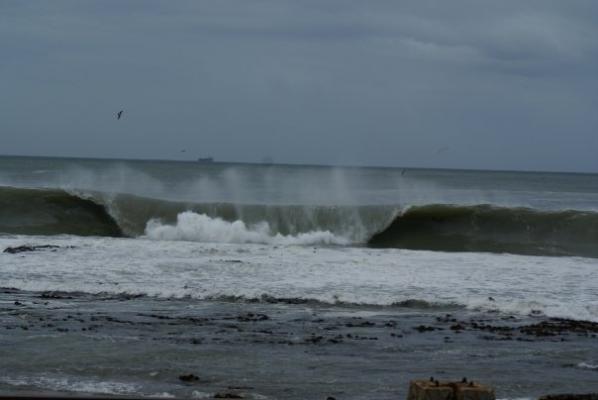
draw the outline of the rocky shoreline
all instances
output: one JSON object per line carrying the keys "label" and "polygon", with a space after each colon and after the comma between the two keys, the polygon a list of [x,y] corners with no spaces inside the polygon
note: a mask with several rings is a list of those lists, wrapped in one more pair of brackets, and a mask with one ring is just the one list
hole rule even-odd
{"label": "rocky shoreline", "polygon": [[[598,368],[579,368],[579,363],[598,353],[598,323],[545,317],[541,315],[518,316],[487,312],[433,310],[402,307],[377,308],[332,306],[263,302],[234,302],[192,301],[188,299],[159,299],[137,296],[47,292],[28,292],[3,288],[0,292],[0,341],[12,351],[0,350],[4,362],[0,370],[0,393],[39,389],[40,376],[69,374],[74,382],[78,373],[88,379],[101,379],[120,382],[132,388],[116,394],[145,395],[164,392],[176,396],[207,396],[232,390],[245,398],[307,398],[358,398],[375,394],[377,398],[404,398],[408,380],[429,375],[450,378],[461,374],[497,387],[498,397],[523,397],[567,391],[582,384],[586,390],[598,391]],[[65,362],[54,360],[42,365],[29,351],[35,347],[49,358],[65,355],[74,365],[64,369]],[[542,374],[556,380],[547,388],[535,374]]]}

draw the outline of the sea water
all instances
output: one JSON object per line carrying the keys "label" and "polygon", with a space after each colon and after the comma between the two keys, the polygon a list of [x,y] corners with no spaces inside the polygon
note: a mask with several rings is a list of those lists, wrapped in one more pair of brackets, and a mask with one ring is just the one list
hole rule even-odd
{"label": "sea water", "polygon": [[[12,393],[22,391],[71,392],[196,397],[209,397],[219,391],[238,390],[247,398],[301,398],[333,395],[345,398],[393,398],[404,395],[408,379],[434,375],[449,378],[469,373],[498,386],[503,397],[525,397],[583,385],[596,391],[596,339],[572,334],[557,340],[487,341],[483,334],[457,330],[441,325],[430,333],[414,333],[417,326],[437,326],[447,314],[460,320],[514,321],[511,327],[558,318],[598,322],[598,175],[586,174],[437,170],[178,162],[0,157],[0,250],[29,245],[32,251],[0,254],[1,317],[6,329],[0,329],[0,392]],[[178,375],[191,372],[201,375],[198,383],[179,382]],[[528,369],[531,364],[540,375],[553,378],[549,385]]]}

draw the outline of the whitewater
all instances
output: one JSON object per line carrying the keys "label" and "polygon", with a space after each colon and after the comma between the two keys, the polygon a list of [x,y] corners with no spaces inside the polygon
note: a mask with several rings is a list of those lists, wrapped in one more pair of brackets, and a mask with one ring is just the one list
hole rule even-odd
{"label": "whitewater", "polygon": [[349,247],[306,246],[307,238],[274,238],[267,244],[240,244],[211,241],[202,243],[171,241],[179,238],[176,233],[167,240],[162,240],[167,233],[156,232],[153,239],[84,238],[67,236],[54,238],[15,236],[0,239],[0,245],[4,248],[21,245],[52,244],[60,249],[34,251],[15,261],[16,254],[0,253],[0,268],[3,272],[3,286],[32,291],[51,291],[143,295],[170,298],[247,301],[283,298],[332,304],[386,306],[403,306],[411,302],[437,309],[468,308],[474,310],[493,310],[524,315],[534,312],[550,316],[598,321],[598,281],[594,278],[598,265],[598,260],[587,258],[564,258],[472,253],[454,253],[389,249],[373,249]]}

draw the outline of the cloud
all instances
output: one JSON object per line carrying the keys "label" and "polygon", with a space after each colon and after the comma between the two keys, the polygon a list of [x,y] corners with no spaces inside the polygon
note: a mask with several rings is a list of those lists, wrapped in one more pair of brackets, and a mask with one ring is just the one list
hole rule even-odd
{"label": "cloud", "polygon": [[[4,149],[6,153],[170,158],[182,155],[164,151],[170,146],[233,160],[252,161],[272,154],[279,161],[452,167],[598,170],[593,138],[598,124],[594,109],[598,96],[598,4],[592,2],[456,0],[443,6],[427,1],[255,1],[106,1],[0,2],[0,47],[4,56],[0,62],[0,90],[11,95],[0,100],[0,113],[5,129],[14,135]],[[118,126],[111,125],[114,108],[126,107],[130,117]],[[438,157],[429,156],[445,145],[452,149]],[[539,152],[538,142],[553,147]],[[499,155],[491,149],[505,149]]]}

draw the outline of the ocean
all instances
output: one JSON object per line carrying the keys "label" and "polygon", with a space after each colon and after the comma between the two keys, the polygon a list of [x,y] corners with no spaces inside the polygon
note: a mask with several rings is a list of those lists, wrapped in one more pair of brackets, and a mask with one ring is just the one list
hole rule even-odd
{"label": "ocean", "polygon": [[499,398],[529,398],[554,392],[598,392],[598,174],[357,167],[345,167],[19,157],[0,157],[0,252],[0,375],[0,394],[39,393],[79,393],[159,397],[210,398],[217,394],[234,394],[247,398],[324,399],[405,398],[410,378],[460,379],[464,376],[495,386]]}

